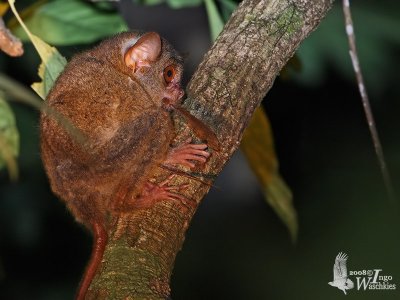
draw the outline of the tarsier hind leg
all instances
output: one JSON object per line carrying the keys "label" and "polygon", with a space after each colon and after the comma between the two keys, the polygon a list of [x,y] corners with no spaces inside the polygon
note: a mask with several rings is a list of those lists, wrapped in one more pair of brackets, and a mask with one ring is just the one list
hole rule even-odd
{"label": "tarsier hind leg", "polygon": [[176,176],[172,175],[159,184],[156,184],[149,181],[144,184],[143,190],[140,196],[129,201],[131,202],[127,205],[132,209],[146,209],[150,208],[160,201],[166,200],[179,201],[186,201],[186,198],[178,192],[186,188],[188,185],[176,185],[174,186],[170,185],[171,180]]}
{"label": "tarsier hind leg", "polygon": [[[169,185],[170,181],[176,175],[172,175],[160,184],[155,184],[149,181],[145,183],[142,193],[136,198],[131,200],[132,208],[142,209],[152,207],[156,202],[164,200],[169,200],[186,202],[187,200],[182,194],[176,193],[186,188],[186,185],[174,186]],[[191,139],[187,139],[183,144],[171,149],[164,164],[169,165],[182,165],[191,168],[195,168],[195,162],[200,163],[205,163],[210,154],[209,152],[205,151],[207,144],[195,144],[191,143]]]}
{"label": "tarsier hind leg", "polygon": [[[124,210],[128,211],[133,211],[139,209],[147,209],[152,207],[156,203],[163,200],[186,201],[185,197],[177,193],[187,185],[173,186],[168,185],[175,175],[171,175],[165,180],[159,184],[148,182],[146,182],[143,188],[142,193],[139,197],[130,200],[125,203]],[[92,281],[101,262],[105,249],[107,243],[108,235],[103,225],[99,222],[95,222],[92,224],[93,238],[93,245],[91,258],[80,284],[77,295],[76,300],[84,300],[88,289]],[[125,231],[117,225],[118,231]],[[119,235],[121,233],[115,232],[114,237]],[[123,220],[119,218],[118,222]],[[125,225],[121,227],[125,229]]]}
{"label": "tarsier hind leg", "polygon": [[[170,185],[171,181],[176,175],[173,174],[160,183],[145,182],[140,194],[136,197],[129,199],[129,187],[132,182],[122,182],[112,202],[112,207],[115,212],[125,213],[134,211],[140,209],[148,209],[155,205],[158,201],[176,201],[190,205],[189,200],[179,192],[185,189],[188,185]],[[101,223],[92,223],[94,237],[93,248],[90,262],[84,275],[77,295],[77,300],[84,300],[88,289],[101,262],[107,241],[107,232]],[[207,144],[195,144],[191,143],[191,139],[187,139],[183,144],[173,148],[169,152],[166,159],[163,164],[170,165],[179,165],[194,168],[196,163],[204,164],[210,156],[210,152],[204,151],[208,148]],[[115,238],[121,235],[125,230],[125,224],[122,215],[118,220],[117,230],[114,235]]]}

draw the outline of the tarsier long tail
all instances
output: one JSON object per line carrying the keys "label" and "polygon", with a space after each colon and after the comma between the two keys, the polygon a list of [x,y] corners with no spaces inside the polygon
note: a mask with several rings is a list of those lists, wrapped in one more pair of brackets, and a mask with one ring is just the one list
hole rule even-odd
{"label": "tarsier long tail", "polygon": [[83,277],[77,294],[76,300],[84,300],[88,289],[101,262],[107,242],[107,233],[104,227],[99,223],[92,223],[94,236],[93,239],[93,246],[90,261]]}

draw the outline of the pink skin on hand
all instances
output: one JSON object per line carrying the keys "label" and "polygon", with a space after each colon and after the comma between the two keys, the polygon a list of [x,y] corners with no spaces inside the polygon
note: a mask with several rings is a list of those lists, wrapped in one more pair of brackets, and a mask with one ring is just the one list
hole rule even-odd
{"label": "pink skin on hand", "polygon": [[185,189],[189,185],[171,186],[169,185],[170,181],[176,176],[172,175],[165,180],[159,184],[155,184],[150,182],[146,182],[143,191],[142,195],[134,200],[134,204],[135,208],[149,208],[153,206],[157,202],[163,200],[171,200],[180,202],[183,201],[188,201],[184,196],[177,193],[178,192]]}
{"label": "pink skin on hand", "polygon": [[171,149],[164,163],[171,165],[182,165],[191,168],[195,168],[195,163],[193,162],[205,163],[211,154],[204,150],[208,148],[207,144],[191,144],[192,139],[190,138],[183,143],[183,144]]}
{"label": "pink skin on hand", "polygon": [[[183,202],[190,204],[186,198],[177,192],[185,189],[189,185],[171,186],[168,184],[175,175],[171,175],[160,184],[156,184],[149,182],[145,183],[142,194],[138,198],[134,199],[134,208],[150,208],[157,202],[163,200],[169,200]],[[207,145],[205,144],[191,144],[191,138],[186,140],[183,144],[172,149],[168,155],[164,163],[172,165],[182,165],[191,168],[195,168],[195,163],[193,162],[205,163],[210,154],[206,151]]]}

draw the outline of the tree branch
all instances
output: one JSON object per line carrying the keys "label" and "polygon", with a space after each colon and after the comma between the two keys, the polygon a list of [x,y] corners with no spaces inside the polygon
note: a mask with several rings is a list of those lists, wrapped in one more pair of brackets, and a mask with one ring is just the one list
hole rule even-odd
{"label": "tree branch", "polygon": [[[186,108],[214,130],[222,145],[220,153],[214,152],[204,169],[195,174],[204,180],[214,179],[239,145],[243,133],[253,113],[271,87],[280,70],[294,53],[300,43],[319,23],[331,6],[332,0],[244,0],[232,16],[214,45],[207,54],[192,78],[187,89],[188,98],[185,102]],[[185,177],[177,176],[176,184],[189,183],[189,187],[183,193],[190,200],[182,203],[167,201],[158,203],[149,210],[136,211],[125,215],[116,217],[113,221],[115,225],[109,232],[110,239],[101,267],[90,288],[87,299],[166,299],[170,293],[169,283],[176,255],[183,243],[186,230],[200,201],[209,190],[209,186]],[[176,118],[178,133],[176,144],[186,139],[187,128],[182,120]],[[169,175],[168,170],[160,169],[156,176],[159,181]]]}

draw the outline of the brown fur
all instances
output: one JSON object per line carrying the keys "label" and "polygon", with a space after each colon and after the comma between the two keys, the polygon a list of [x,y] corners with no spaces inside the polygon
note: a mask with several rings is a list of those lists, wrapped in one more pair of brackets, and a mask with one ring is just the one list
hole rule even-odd
{"label": "brown fur", "polygon": [[154,167],[164,160],[174,135],[174,130],[168,113],[161,109],[162,85],[154,80],[168,63],[174,62],[182,68],[180,58],[166,41],[162,39],[162,49],[160,57],[151,67],[146,69],[147,74],[139,79],[123,62],[123,50],[136,42],[139,33],[123,33],[102,43],[95,48],[74,57],[57,80],[47,99],[47,105],[70,120],[73,125],[86,137],[85,144],[78,143],[52,116],[41,114],[41,148],[43,161],[53,190],[65,202],[78,222],[82,223],[90,229],[94,220],[106,225],[107,216],[111,210],[113,197],[122,184],[129,184],[129,190],[132,197],[140,193],[141,187],[149,178]]}
{"label": "brown fur", "polygon": [[[169,113],[162,108],[162,100],[168,93],[163,75],[164,68],[172,63],[176,66],[180,81],[182,66],[180,58],[165,40],[161,41],[162,47],[156,61],[151,61],[149,66],[138,70],[127,67],[124,60],[124,55],[136,42],[140,36],[138,33],[124,33],[101,43],[95,48],[74,57],[57,80],[45,102],[50,109],[69,121],[83,138],[83,142],[67,132],[65,126],[50,114],[42,113],[40,126],[42,159],[53,191],[63,200],[76,219],[94,233],[94,245],[89,263],[77,294],[77,300],[83,300],[101,261],[107,241],[110,215],[124,209],[124,201],[138,198],[156,166],[160,164],[167,156],[170,142],[174,136],[174,130]],[[179,80],[173,88],[175,99],[180,93]],[[152,37],[157,37],[156,42],[160,42],[159,35],[152,33]]]}

